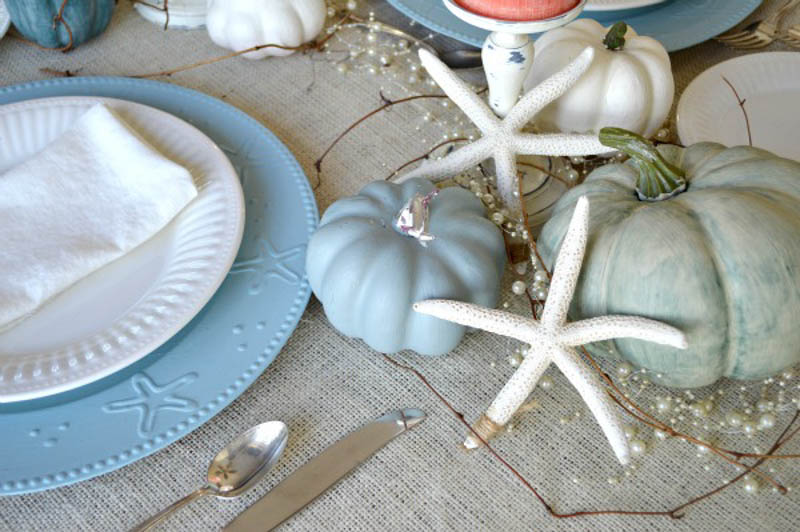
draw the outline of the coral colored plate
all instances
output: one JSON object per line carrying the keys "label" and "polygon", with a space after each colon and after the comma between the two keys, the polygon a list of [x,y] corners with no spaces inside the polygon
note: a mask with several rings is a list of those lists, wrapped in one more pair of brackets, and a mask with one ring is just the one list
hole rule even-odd
{"label": "coral colored plate", "polygon": [[[583,12],[579,18],[595,18],[607,25],[617,21],[621,15],[639,34],[650,36],[660,41],[669,52],[676,51],[698,44],[724,32],[739,23],[761,4],[763,0],[669,0],[659,4],[632,10],[595,12]],[[481,47],[489,32],[465,23],[448,11],[441,0],[386,0],[394,7],[412,19],[435,31],[473,46]]]}
{"label": "coral colored plate", "polygon": [[0,404],[0,456],[15,458],[0,465],[0,494],[15,494],[52,488],[84,480],[118,468],[161,449],[200,426],[241,394],[271,363],[296,326],[311,294],[304,271],[306,245],[318,221],[317,205],[304,173],[287,148],[265,127],[238,109],[201,93],[165,83],[125,78],[96,77],[88,78],[62,78],[0,88],[0,104],[57,96],[90,96],[122,99],[137,102],[171,113],[200,129],[225,152],[241,178],[247,209],[244,235],[237,259],[222,285],[202,311],[170,340],[144,358],[113,375],[68,392],[28,401]]}

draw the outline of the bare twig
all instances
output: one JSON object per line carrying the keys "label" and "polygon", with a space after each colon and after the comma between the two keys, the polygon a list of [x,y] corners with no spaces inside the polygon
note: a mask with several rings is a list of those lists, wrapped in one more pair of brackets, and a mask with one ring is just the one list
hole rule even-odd
{"label": "bare twig", "polygon": [[452,405],[428,380],[421,372],[410,366],[401,363],[383,353],[384,358],[393,365],[415,375],[459,420],[486,448],[501,464],[505,467],[527,488],[531,491],[551,516],[558,518],[569,518],[594,515],[608,515],[612,514],[621,515],[661,516],[677,519],[683,515],[676,515],[669,511],[636,511],[614,510],[584,511],[569,513],[558,513],[552,507],[528,480],[495,450],[466,420],[463,414],[455,409]]}
{"label": "bare twig", "polygon": [[749,146],[753,146],[751,128],[748,114],[745,108],[746,99],[742,99],[739,95],[738,92],[731,82],[723,75],[722,78],[732,91],[737,100],[739,106],[742,111],[745,120],[748,137],[748,142]]}
{"label": "bare twig", "polygon": [[170,16],[168,4],[168,0],[164,0],[164,5],[160,6],[144,0],[131,0],[131,4],[140,4],[165,13],[165,21],[164,28],[165,32],[168,28],[170,20]]}
{"label": "bare twig", "polygon": [[349,133],[358,126],[369,118],[395,105],[399,104],[427,98],[448,98],[443,94],[428,94],[416,95],[396,100],[387,100],[384,95],[380,93],[381,98],[384,103],[379,107],[374,109],[363,116],[346,128],[343,132],[339,134],[314,163],[317,175],[317,183],[315,189],[321,182],[321,166],[324,159],[337,144]]}
{"label": "bare twig", "polygon": [[403,164],[396,169],[383,180],[388,181],[397,175],[401,171],[408,166],[416,162],[429,158],[431,154],[441,147],[454,143],[467,141],[468,139],[464,137],[458,137],[441,142],[437,144],[421,156],[415,158]]}
{"label": "bare twig", "polygon": [[63,0],[58,12],[53,18],[52,27],[54,32],[59,24],[63,25],[68,34],[69,40],[65,46],[53,48],[43,46],[20,35],[14,35],[14,37],[24,43],[35,47],[42,50],[58,51],[64,53],[68,52],[73,48],[74,42],[73,34],[70,26],[63,17],[64,10],[69,0]]}

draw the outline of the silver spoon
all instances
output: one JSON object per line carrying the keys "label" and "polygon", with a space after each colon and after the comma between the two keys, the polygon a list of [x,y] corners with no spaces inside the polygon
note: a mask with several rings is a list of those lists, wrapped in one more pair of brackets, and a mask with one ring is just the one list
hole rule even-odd
{"label": "silver spoon", "polygon": [[132,532],[145,532],[163,521],[174,512],[191,502],[206,495],[213,495],[223,498],[231,498],[239,496],[256,484],[275,464],[284,450],[288,436],[288,430],[285,424],[279,421],[270,421],[253,427],[244,432],[227,445],[210,463],[207,474],[208,484],[182,498],[149,519],[139,524]]}

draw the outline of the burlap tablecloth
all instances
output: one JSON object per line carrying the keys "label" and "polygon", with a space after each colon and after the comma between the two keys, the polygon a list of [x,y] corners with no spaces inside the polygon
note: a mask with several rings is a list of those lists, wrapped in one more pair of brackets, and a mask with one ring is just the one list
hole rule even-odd
{"label": "burlap tablecloth", "polygon": [[[551,519],[529,491],[485,451],[468,454],[459,449],[465,428],[414,376],[395,368],[361,342],[343,337],[327,323],[320,304],[314,298],[282,353],[249,390],[217,416],[185,438],[159,452],[122,469],[79,484],[30,495],[0,498],[0,528],[4,530],[125,530],[201,484],[208,460],[232,437],[253,424],[272,419],[285,420],[292,433],[283,459],[268,478],[240,500],[202,499],[174,516],[164,528],[172,530],[217,530],[302,463],[351,430],[385,412],[401,406],[418,406],[429,414],[429,420],[391,444],[284,525],[285,530],[695,530],[798,530],[800,467],[784,463],[778,471],[784,484],[798,487],[785,497],[763,488],[757,496],[746,494],[740,484],[690,509],[686,518],[601,516],[567,520]],[[575,390],[551,367],[554,389],[535,393],[542,407],[518,419],[513,433],[496,440],[495,447],[534,484],[558,511],[610,508],[654,510],[671,508],[737,474],[733,467],[715,458],[697,458],[695,447],[676,440],[656,444],[628,477],[617,463],[598,426],[585,411],[581,419],[561,425],[559,418],[582,408]],[[236,59],[175,75],[169,82],[200,90],[236,106],[263,122],[289,146],[309,176],[320,153],[345,126],[379,104],[379,80],[364,74],[341,75],[331,64],[299,56],[258,62]],[[8,36],[0,42],[0,86],[43,78],[42,68],[79,70],[79,74],[123,75],[167,68],[220,54],[203,31],[166,31],[143,20],[124,1],[119,4],[107,33],[67,55],[33,49]],[[349,136],[325,162],[323,183],[316,193],[320,210],[425,150],[413,126],[419,119],[411,105],[373,119]],[[474,420],[489,403],[513,370],[505,360],[512,342],[500,337],[482,333],[469,335],[457,350],[443,359],[426,359],[406,352],[399,357],[419,368],[468,419]],[[679,92],[703,69],[740,53],[709,42],[672,55]],[[382,2],[370,0],[379,17],[407,28],[407,21]],[[651,430],[644,430],[644,440],[656,442]],[[621,477],[620,485],[610,485],[608,477]],[[799,452],[795,443],[785,450]],[[778,3],[767,0],[767,10]],[[778,43],[768,49],[786,49]]]}

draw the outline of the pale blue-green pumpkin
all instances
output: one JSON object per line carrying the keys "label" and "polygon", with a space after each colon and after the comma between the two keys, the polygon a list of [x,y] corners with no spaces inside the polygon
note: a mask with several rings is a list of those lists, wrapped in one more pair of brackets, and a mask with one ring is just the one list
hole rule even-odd
{"label": "pale blue-green pumpkin", "polygon": [[382,182],[373,182],[362,189],[358,195],[338,200],[327,209],[308,247],[306,269],[313,292],[322,303],[327,317],[333,326],[345,335],[360,338],[377,351],[387,353],[409,348],[423,355],[442,355],[454,349],[465,333],[465,327],[415,312],[411,307],[414,302],[434,298],[455,299],[492,307],[496,305],[506,256],[503,237],[498,228],[485,217],[485,209],[475,195],[458,187],[445,188],[430,201],[429,233],[435,237],[424,246],[420,241],[395,229],[394,220],[408,200],[416,194],[427,194],[435,188],[428,180],[413,179],[398,185]]}
{"label": "pale blue-green pumpkin", "polygon": [[23,36],[45,47],[54,48],[63,48],[72,42],[72,46],[76,46],[102,33],[110,22],[116,0],[68,0],[64,6],[63,19],[66,23],[54,23],[64,0],[5,0],[13,24]]}
{"label": "pale blue-green pumpkin", "polygon": [[596,355],[614,354],[648,370],[653,379],[672,386],[695,387],[709,384],[724,376],[739,379],[754,379],[772,375],[800,361],[800,203],[800,164],[752,147],[727,148],[715,143],[700,143],[685,148],[663,145],[657,149],[624,131],[608,128],[601,133],[601,141],[632,156],[627,163],[606,165],[592,172],[583,184],[570,190],[556,205],[553,216],[544,227],[537,243],[545,265],[552,267],[578,197],[587,196],[590,201],[590,236],[582,272],[570,312],[574,319],[611,314],[639,315],[662,321],[682,329],[688,335],[689,347],[686,351],[626,338],[588,348]]}

